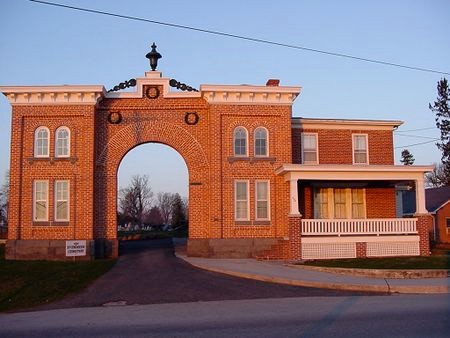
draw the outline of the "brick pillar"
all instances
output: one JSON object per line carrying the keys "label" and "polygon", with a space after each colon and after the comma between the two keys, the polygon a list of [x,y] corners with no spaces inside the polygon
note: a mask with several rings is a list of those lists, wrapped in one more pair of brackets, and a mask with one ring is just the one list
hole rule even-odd
{"label": "brick pillar", "polygon": [[301,259],[301,221],[302,217],[299,215],[290,215],[289,218],[289,255],[289,259],[293,261]]}
{"label": "brick pillar", "polygon": [[357,242],[356,245],[356,257],[359,258],[366,258],[367,256],[367,243],[365,242]]}
{"label": "brick pillar", "polygon": [[417,216],[417,228],[418,234],[420,238],[419,241],[419,245],[420,255],[423,256],[430,256],[429,235],[432,229],[433,220],[431,215],[429,214],[421,214],[419,215],[415,215],[416,218]]}

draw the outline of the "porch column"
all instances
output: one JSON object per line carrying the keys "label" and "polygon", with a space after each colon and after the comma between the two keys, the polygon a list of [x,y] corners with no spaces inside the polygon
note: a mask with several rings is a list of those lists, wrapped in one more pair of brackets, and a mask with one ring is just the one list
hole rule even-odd
{"label": "porch column", "polygon": [[298,184],[297,179],[290,179],[290,203],[289,226],[289,260],[296,261],[301,259],[301,222],[302,216],[299,211],[298,202]]}
{"label": "porch column", "polygon": [[416,214],[422,215],[423,214],[428,214],[428,212],[426,208],[425,195],[424,178],[422,175],[421,177],[415,180],[416,196]]}
{"label": "porch column", "polygon": [[298,191],[297,180],[295,179],[291,179],[290,182],[290,216],[297,216],[301,217],[302,216],[299,211],[298,202]]}

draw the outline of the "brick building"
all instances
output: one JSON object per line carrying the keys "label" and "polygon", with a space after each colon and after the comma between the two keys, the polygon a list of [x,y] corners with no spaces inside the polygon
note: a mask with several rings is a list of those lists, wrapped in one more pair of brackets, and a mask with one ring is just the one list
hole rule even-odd
{"label": "brick building", "polygon": [[[128,151],[140,144],[154,142],[171,146],[185,159],[189,174],[189,229],[188,254],[194,256],[217,257],[252,257],[293,260],[304,258],[356,257],[396,255],[427,255],[429,251],[428,241],[431,219],[425,208],[423,174],[433,168],[426,166],[394,166],[393,132],[402,122],[387,121],[292,118],[292,104],[301,91],[300,87],[279,86],[278,81],[272,79],[264,86],[236,85],[202,85],[199,91],[178,91],[170,88],[171,80],[154,70],[137,79],[135,91],[106,92],[104,86],[70,86],[0,87],[12,106],[9,226],[6,254],[7,259],[67,259],[66,241],[78,241],[85,244],[86,253],[75,259],[91,259],[95,257],[116,257],[118,253],[116,212],[117,206],[117,172],[121,161]],[[396,218],[395,185],[414,182],[417,204],[414,218]]]}

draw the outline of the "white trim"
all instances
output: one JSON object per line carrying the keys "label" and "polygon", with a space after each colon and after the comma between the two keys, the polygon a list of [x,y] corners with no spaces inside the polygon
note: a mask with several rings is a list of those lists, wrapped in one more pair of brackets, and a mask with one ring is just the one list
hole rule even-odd
{"label": "white trim", "polygon": [[[233,144],[232,143],[233,151],[233,156],[236,157],[248,157],[249,155],[249,133],[247,129],[243,126],[236,126],[233,130],[233,136],[232,140]],[[236,138],[235,137],[236,130],[240,128],[243,129],[245,131],[246,137],[245,154],[236,154],[235,141]]]}
{"label": "white trim", "polygon": [[[369,160],[369,151],[368,134],[356,133],[352,133],[352,160],[354,165],[369,165],[370,161]],[[366,162],[362,163],[356,163],[355,160],[355,141],[356,137],[363,137],[365,138],[365,142],[366,150],[365,148],[366,156]]]}
{"label": "white trim", "polygon": [[388,180],[392,179],[413,180],[423,176],[425,172],[431,172],[435,166],[426,166],[382,165],[369,165],[365,166],[345,165],[331,165],[323,164],[315,166],[311,166],[298,164],[284,164],[274,171],[278,175],[284,175],[286,181],[293,179],[313,179],[334,180],[338,179],[365,180],[369,179]]}
{"label": "white trim", "polygon": [[335,236],[325,237],[302,237],[301,240],[302,243],[359,243],[357,242],[367,243],[374,242],[372,243],[381,242],[419,242],[420,237],[417,235],[390,235],[388,236],[357,236],[339,237]]}
{"label": "white trim", "polygon": [[[61,126],[57,128],[55,132],[55,143],[54,148],[55,158],[66,158],[70,157],[71,151],[71,131],[69,127],[65,126]],[[58,155],[58,149],[57,145],[58,141],[58,132],[64,129],[67,130],[68,134],[67,146],[68,150],[67,154],[65,155]]]}
{"label": "white trim", "polygon": [[[249,221],[250,219],[250,187],[249,180],[234,180],[234,220],[237,221]],[[245,183],[246,185],[247,209],[247,213],[246,218],[237,218],[237,201],[238,203],[237,196],[237,184],[240,183]]]}
{"label": "white trim", "polygon": [[[70,219],[70,181],[68,180],[55,180],[54,185],[54,217],[55,221],[60,222],[68,222]],[[57,216],[57,205],[58,201],[66,201],[67,203],[67,218],[58,219]],[[57,184],[60,183],[66,183],[67,185],[67,200],[58,200],[57,195],[58,191],[57,188]]]}
{"label": "white trim", "polygon": [[[268,157],[269,155],[269,132],[267,128],[262,126],[256,127],[253,133],[253,142],[254,148],[253,146],[254,156],[260,158]],[[256,152],[256,133],[258,129],[264,129],[266,133],[266,139],[265,137],[266,145],[266,154],[264,155],[257,155]]]}
{"label": "white trim", "polygon": [[[50,155],[50,131],[48,127],[44,126],[40,126],[36,128],[34,132],[34,141],[33,156],[36,158],[48,158]],[[44,129],[47,133],[47,154],[41,155],[43,154],[37,154],[37,135],[40,130]]]}
{"label": "white trim", "polygon": [[397,128],[404,123],[403,121],[387,120],[375,120],[331,119],[309,118],[292,118],[291,121],[292,128],[297,129],[342,129],[349,130],[353,129],[364,130],[387,130],[391,131]]}
{"label": "white trim", "polygon": [[[311,165],[315,165],[319,164],[319,144],[318,133],[310,132],[302,132],[301,135],[301,149],[302,163],[305,164]],[[306,135],[314,135],[316,139],[316,160],[315,162],[307,161],[308,162],[305,161],[304,152],[304,136]]]}
{"label": "white trim", "polygon": [[0,87],[0,91],[7,97],[11,105],[54,105],[97,104],[103,97],[107,93],[104,87],[100,85],[62,85],[60,86],[4,86]]}
{"label": "white trim", "polygon": [[200,91],[203,98],[211,104],[246,104],[259,105],[264,104],[269,105],[292,105],[293,102],[300,93],[302,87],[274,86],[235,85],[211,85],[205,84],[200,86]]}
{"label": "white trim", "polygon": [[[255,188],[254,192],[255,196],[254,200],[255,208],[255,220],[260,221],[270,221],[271,217],[270,208],[271,203],[269,202],[271,201],[270,194],[270,180],[255,180]],[[259,218],[258,215],[258,210],[257,205],[258,201],[257,186],[258,183],[266,183],[267,185],[267,194],[266,198],[267,204],[267,218]]]}
{"label": "white trim", "polygon": [[[33,222],[47,222],[49,218],[49,180],[34,180],[33,183]],[[36,216],[36,205],[37,201],[36,196],[37,191],[36,188],[37,183],[46,183],[46,201],[45,199],[46,205],[46,215],[44,219],[37,219]],[[39,200],[40,201],[45,201],[43,200]]]}

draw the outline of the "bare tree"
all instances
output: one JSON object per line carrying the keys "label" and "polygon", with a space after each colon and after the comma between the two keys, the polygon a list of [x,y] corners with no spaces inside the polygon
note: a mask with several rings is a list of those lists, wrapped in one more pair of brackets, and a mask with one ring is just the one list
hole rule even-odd
{"label": "bare tree", "polygon": [[164,224],[170,224],[172,211],[173,195],[173,194],[165,192],[159,192],[157,196],[157,205],[159,208],[160,213]]}
{"label": "bare tree", "polygon": [[444,166],[444,164],[440,163],[439,164],[435,164],[435,167],[432,172],[426,174],[425,177],[425,182],[427,187],[433,188],[438,187],[445,186],[448,180],[448,179]]}
{"label": "bare tree", "polygon": [[7,216],[9,200],[9,170],[5,175],[5,180],[3,184],[0,189],[0,223],[2,223],[7,226]]}
{"label": "bare tree", "polygon": [[153,193],[149,184],[149,177],[146,175],[133,175],[129,186],[120,190],[119,206],[123,215],[130,218],[139,225],[143,224],[145,213],[150,210],[152,201]]}

